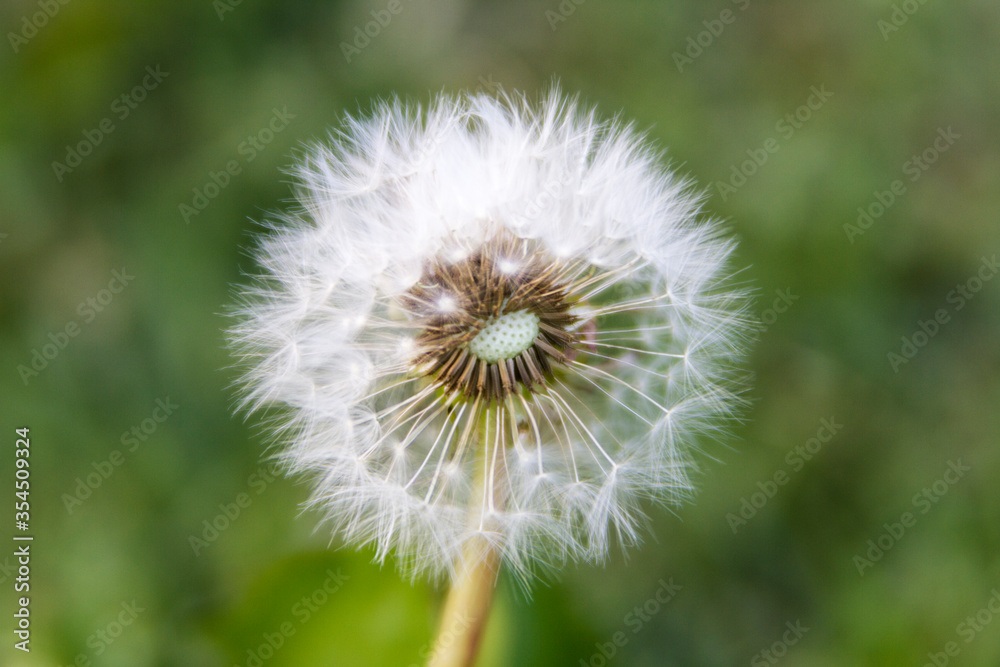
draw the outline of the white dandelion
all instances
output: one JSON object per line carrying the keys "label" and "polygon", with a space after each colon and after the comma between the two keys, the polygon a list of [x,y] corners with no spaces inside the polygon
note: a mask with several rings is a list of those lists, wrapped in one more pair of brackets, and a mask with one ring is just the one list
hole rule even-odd
{"label": "white dandelion", "polygon": [[426,110],[396,102],[380,104],[369,118],[349,118],[329,146],[314,149],[297,171],[299,211],[282,216],[256,252],[263,274],[246,292],[232,340],[247,362],[245,403],[254,409],[279,403],[280,456],[291,471],[310,473],[315,481],[312,502],[349,544],[373,546],[379,562],[391,554],[408,574],[462,575],[463,553],[491,554],[522,579],[570,560],[601,561],[614,541],[632,545],[640,539],[641,504],[648,498],[674,503],[690,493],[691,439],[717,429],[738,406],[733,370],[742,349],[745,293],[731,285],[726,261],[734,247],[714,222],[701,219],[697,192],[661,165],[661,157],[627,126],[603,121],[554,92],[534,108],[518,96],[439,96]]}

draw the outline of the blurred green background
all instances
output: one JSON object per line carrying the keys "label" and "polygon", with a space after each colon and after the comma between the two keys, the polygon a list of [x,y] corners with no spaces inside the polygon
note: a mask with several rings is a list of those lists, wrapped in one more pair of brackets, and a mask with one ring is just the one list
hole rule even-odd
{"label": "blurred green background", "polygon": [[[633,120],[708,192],[707,211],[727,220],[741,241],[737,262],[757,290],[761,331],[749,363],[756,376],[748,418],[726,443],[701,442],[698,498],[674,513],[654,507],[646,544],[599,567],[572,567],[536,588],[530,602],[505,580],[487,634],[481,665],[1000,665],[1000,621],[988,607],[1000,586],[1000,353],[1000,279],[992,280],[1000,244],[1000,6],[995,2],[728,0],[671,2],[388,0],[333,2],[4,0],[0,13],[0,388],[4,532],[13,535],[14,428],[30,426],[32,442],[32,652],[13,649],[13,542],[1,551],[2,665],[212,666],[419,665],[431,639],[443,591],[370,563],[371,554],[344,549],[299,508],[308,488],[268,472],[259,420],[232,416],[232,372],[222,332],[233,285],[254,268],[245,251],[259,220],[291,197],[285,169],[304,144],[322,139],[342,115],[393,93],[422,102],[438,91],[520,89],[534,95],[556,80],[604,113]],[[667,604],[655,602],[662,581],[681,588]]]}

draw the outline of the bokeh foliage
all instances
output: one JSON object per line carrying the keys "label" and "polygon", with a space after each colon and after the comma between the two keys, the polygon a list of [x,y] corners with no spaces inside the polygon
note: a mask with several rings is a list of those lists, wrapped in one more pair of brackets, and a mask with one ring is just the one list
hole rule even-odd
{"label": "bokeh foliage", "polygon": [[[249,654],[283,628],[293,628],[263,665],[417,665],[433,631],[441,590],[370,563],[370,553],[339,549],[312,514],[299,514],[305,485],[269,475],[259,420],[233,416],[232,370],[222,334],[233,287],[252,266],[245,252],[267,211],[286,206],[291,190],[283,171],[307,143],[324,138],[341,116],[393,94],[425,102],[433,92],[502,87],[536,94],[556,80],[604,112],[634,119],[709,194],[705,207],[740,236],[740,278],[756,286],[764,327],[749,362],[756,376],[748,418],[725,443],[703,440],[697,500],[673,513],[652,507],[648,543],[598,568],[572,567],[535,589],[531,602],[505,581],[488,633],[482,665],[594,665],[619,630],[627,638],[611,665],[752,665],[795,621],[810,629],[780,659],[784,665],[920,665],[955,641],[961,665],[995,665],[1000,658],[1000,619],[969,636],[959,626],[1000,588],[1000,382],[1000,280],[988,281],[960,309],[950,296],[1000,250],[1000,54],[1000,6],[989,0],[946,2],[692,0],[665,2],[408,0],[348,62],[344,48],[389,2],[55,1],[7,0],[0,10],[0,380],[4,452],[0,497],[11,500],[13,428],[28,425],[33,437],[33,652],[15,652],[9,632],[0,648],[2,665],[39,665],[178,666],[253,665]],[[916,521],[861,575],[856,559],[908,510]],[[27,383],[18,369],[75,321],[80,331]],[[731,517],[780,470],[788,480],[734,535]],[[844,231],[899,179],[906,188],[860,236]],[[786,456],[817,435],[824,417],[843,427],[797,470]],[[915,499],[958,459],[971,470],[927,506]],[[889,362],[941,308],[949,316],[906,363]],[[777,146],[734,193],[719,187],[770,139]],[[948,127],[959,136],[924,172],[906,169]],[[780,122],[807,102],[814,86],[833,93],[790,132]],[[158,66],[168,75],[132,108],[118,101]],[[52,168],[89,134],[102,140],[68,174]],[[634,615],[671,578],[682,590],[654,614]],[[295,116],[259,150],[247,141],[267,127],[276,111]],[[143,611],[109,644],[99,637],[132,602]],[[67,505],[67,496],[110,464],[113,471],[81,502]],[[197,216],[182,212],[211,181],[226,181]],[[115,269],[135,277],[96,311]],[[13,609],[10,558],[1,573],[6,627]],[[53,14],[29,39],[11,39],[46,6]],[[241,511],[213,540],[204,527],[228,508]],[[149,421],[160,398],[179,406],[163,423]],[[156,425],[133,449],[125,433]],[[332,593],[318,595],[333,574],[343,579]],[[781,290],[791,305],[769,313]],[[114,131],[93,133],[107,117]],[[219,176],[235,160],[239,174]]]}

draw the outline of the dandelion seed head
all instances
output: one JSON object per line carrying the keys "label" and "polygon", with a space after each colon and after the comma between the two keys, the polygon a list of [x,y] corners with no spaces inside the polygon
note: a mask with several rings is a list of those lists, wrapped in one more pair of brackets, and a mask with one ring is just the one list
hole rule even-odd
{"label": "dandelion seed head", "polygon": [[700,210],[700,198],[631,128],[604,121],[556,91],[534,106],[518,96],[438,96],[427,109],[394,101],[381,104],[367,117],[349,118],[328,143],[314,148],[296,169],[299,208],[277,219],[256,250],[261,275],[242,293],[238,319],[229,336],[245,366],[243,404],[248,409],[285,405],[274,423],[282,460],[291,472],[310,474],[314,481],[310,502],[349,544],[373,547],[378,562],[391,556],[409,574],[450,575],[467,540],[485,538],[520,579],[569,560],[602,561],[615,539],[628,546],[640,541],[641,499],[680,502],[691,491],[691,449],[698,435],[715,436],[740,405],[737,368],[745,339],[745,293],[731,285],[727,262],[734,246]]}

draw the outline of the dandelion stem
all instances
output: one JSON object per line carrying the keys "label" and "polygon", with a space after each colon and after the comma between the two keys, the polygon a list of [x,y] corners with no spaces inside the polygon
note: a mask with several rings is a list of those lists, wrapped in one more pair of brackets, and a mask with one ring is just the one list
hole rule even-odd
{"label": "dandelion stem", "polygon": [[[500,561],[499,550],[484,535],[478,534],[466,543],[455,579],[446,599],[434,647],[428,662],[428,667],[471,667],[475,662],[484,632],[492,603]],[[473,497],[482,497],[482,506],[469,517],[483,530],[483,514],[502,503],[497,477],[506,477],[505,465],[497,465],[496,450],[504,446],[503,430],[497,425],[490,434],[490,412],[488,408],[479,422],[479,434],[483,445],[479,454],[480,463],[478,488]]]}
{"label": "dandelion stem", "polygon": [[462,569],[447,597],[433,651],[427,667],[471,667],[475,662],[492,603],[500,555],[495,548],[482,539],[475,539],[467,546],[463,556]]}

